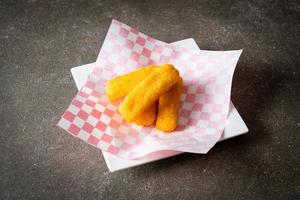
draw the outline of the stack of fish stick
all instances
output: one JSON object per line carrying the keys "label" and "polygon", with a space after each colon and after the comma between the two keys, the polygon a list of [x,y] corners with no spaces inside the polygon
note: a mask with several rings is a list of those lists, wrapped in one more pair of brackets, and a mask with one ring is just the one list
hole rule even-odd
{"label": "stack of fish stick", "polygon": [[124,75],[115,78],[107,82],[105,92],[108,98],[112,101],[118,100],[124,98],[119,107],[119,111],[124,119],[142,126],[149,126],[154,124],[157,129],[164,132],[172,132],[176,127],[179,113],[180,97],[183,85],[183,80],[174,66],[170,64],[164,64],[162,65],[152,65],[144,67]]}

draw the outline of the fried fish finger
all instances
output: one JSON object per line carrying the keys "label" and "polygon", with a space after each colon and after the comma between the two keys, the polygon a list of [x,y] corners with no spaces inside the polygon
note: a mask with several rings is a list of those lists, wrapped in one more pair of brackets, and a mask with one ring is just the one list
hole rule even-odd
{"label": "fried fish finger", "polygon": [[171,87],[168,91],[159,98],[158,103],[158,112],[156,122],[156,127],[157,129],[162,131],[167,132],[173,131],[176,127],[179,113],[180,100],[180,96],[182,91],[183,84],[183,80],[181,77],[176,84]]}

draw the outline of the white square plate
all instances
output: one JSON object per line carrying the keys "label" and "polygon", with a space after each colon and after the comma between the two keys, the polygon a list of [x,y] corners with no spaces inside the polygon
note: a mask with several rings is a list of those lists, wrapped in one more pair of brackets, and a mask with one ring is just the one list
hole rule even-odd
{"label": "white square plate", "polygon": [[[116,156],[106,152],[102,151],[105,160],[108,167],[111,172],[140,165],[169,157],[183,153],[176,151],[171,151],[161,151],[150,154],[142,158],[133,160],[122,159]],[[248,129],[246,125],[239,114],[234,106],[231,101],[230,105],[228,118],[225,127],[222,139],[220,141],[243,134],[247,133]],[[79,90],[83,86],[87,79],[89,74],[91,73],[95,63],[88,64],[72,68],[71,71],[77,87]],[[199,48],[194,39],[190,38],[172,43],[174,45],[185,48],[198,50]]]}

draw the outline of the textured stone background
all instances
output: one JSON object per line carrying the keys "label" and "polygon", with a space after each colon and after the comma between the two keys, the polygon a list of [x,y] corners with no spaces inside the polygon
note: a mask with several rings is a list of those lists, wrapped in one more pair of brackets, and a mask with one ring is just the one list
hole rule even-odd
{"label": "textured stone background", "polygon": [[[156,1],[41,1],[37,0],[21,1],[8,1],[0,1],[0,199],[242,199],[299,199],[300,191],[300,139],[299,135],[300,125],[300,69],[299,65],[300,3],[296,1]],[[109,173],[100,151],[69,135],[55,126],[65,108],[77,91],[70,73],[70,68],[95,61],[112,18],[118,19],[156,38],[169,42],[191,37],[195,38],[201,49],[217,50],[244,49],[236,70],[233,82],[232,99],[250,129],[250,134],[219,143],[206,155],[183,154],[172,158],[115,173]]]}

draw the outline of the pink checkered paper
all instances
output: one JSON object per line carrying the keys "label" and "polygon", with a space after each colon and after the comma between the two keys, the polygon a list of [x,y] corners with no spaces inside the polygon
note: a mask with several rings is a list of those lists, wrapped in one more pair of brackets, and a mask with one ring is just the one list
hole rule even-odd
{"label": "pink checkered paper", "polygon": [[[96,66],[85,84],[77,94],[59,121],[58,126],[75,136],[96,147],[122,158],[135,159],[160,150],[171,150],[196,153],[207,153],[216,143],[220,138],[224,129],[229,108],[231,84],[234,70],[242,50],[228,51],[220,51],[188,50],[176,47],[150,37],[118,21],[113,20],[98,57]],[[105,83],[115,77],[147,65],[170,63],[177,68],[184,80],[183,94],[181,96],[181,106],[178,126],[172,134],[165,134],[152,127],[145,127],[126,122],[117,111],[120,101],[110,102],[104,94]]]}

